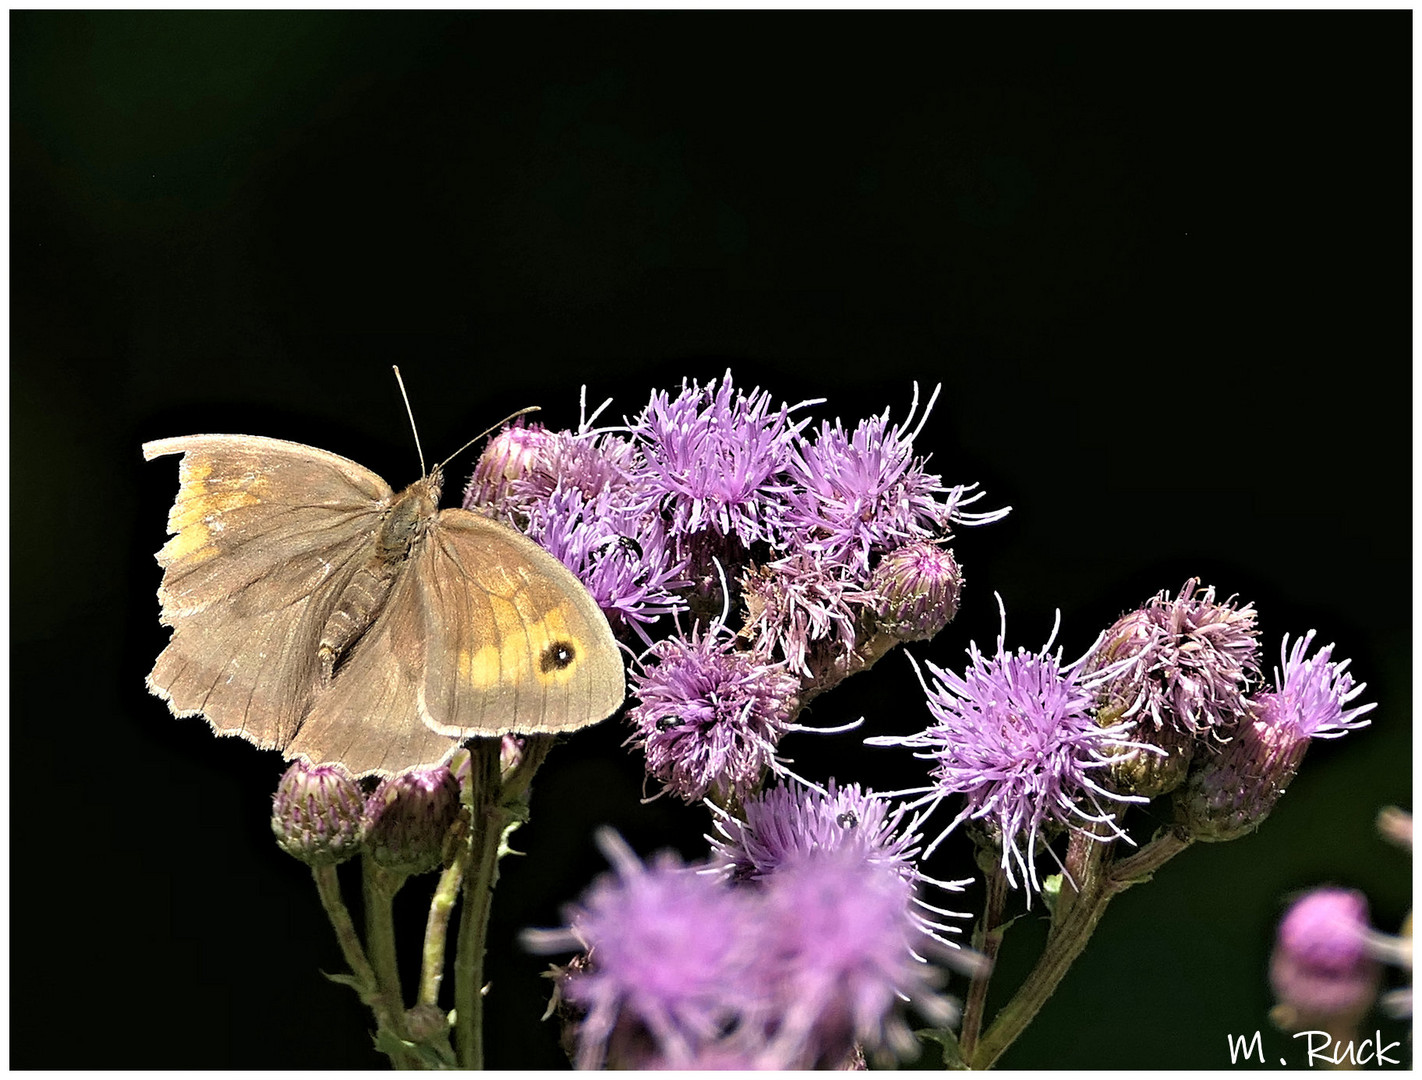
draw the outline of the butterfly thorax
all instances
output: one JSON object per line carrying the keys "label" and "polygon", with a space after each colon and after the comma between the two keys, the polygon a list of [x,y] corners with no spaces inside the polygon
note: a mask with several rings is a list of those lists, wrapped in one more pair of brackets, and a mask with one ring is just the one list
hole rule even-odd
{"label": "butterfly thorax", "polygon": [[384,607],[399,570],[436,516],[442,478],[437,468],[431,475],[415,482],[398,494],[381,517],[372,539],[371,555],[356,571],[341,592],[323,628],[318,653],[323,682],[329,683],[349,647],[369,628]]}
{"label": "butterfly thorax", "polygon": [[375,539],[375,558],[386,561],[398,562],[407,556],[412,545],[424,531],[425,527],[435,516],[442,483],[441,473],[437,469],[431,475],[412,484],[399,494],[382,517]]}

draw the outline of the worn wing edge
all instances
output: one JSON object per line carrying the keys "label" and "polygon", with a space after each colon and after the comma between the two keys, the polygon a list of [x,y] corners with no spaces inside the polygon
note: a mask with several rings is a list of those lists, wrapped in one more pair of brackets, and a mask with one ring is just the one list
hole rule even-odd
{"label": "worn wing edge", "polygon": [[221,434],[201,434],[171,437],[148,441],[141,444],[145,460],[152,460],[160,456],[183,453],[193,449],[201,449],[204,445],[218,442],[230,444],[236,442],[242,449],[253,450],[268,449],[317,458],[341,470],[366,478],[388,495],[393,497],[393,490],[385,480],[373,471],[346,457],[305,444],[292,441],[260,436]]}

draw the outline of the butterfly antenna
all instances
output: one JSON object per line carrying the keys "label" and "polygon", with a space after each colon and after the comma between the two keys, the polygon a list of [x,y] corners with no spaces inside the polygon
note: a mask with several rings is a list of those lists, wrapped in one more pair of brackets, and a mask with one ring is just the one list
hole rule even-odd
{"label": "butterfly antenna", "polygon": [[451,461],[471,445],[513,420],[521,416],[540,411],[540,406],[530,406],[519,410],[472,438],[458,450],[437,467],[442,470]]}
{"label": "butterfly antenna", "polygon": [[421,475],[422,479],[427,475],[422,451],[412,410],[399,368],[393,365],[393,369],[396,380],[405,403],[421,465]]}

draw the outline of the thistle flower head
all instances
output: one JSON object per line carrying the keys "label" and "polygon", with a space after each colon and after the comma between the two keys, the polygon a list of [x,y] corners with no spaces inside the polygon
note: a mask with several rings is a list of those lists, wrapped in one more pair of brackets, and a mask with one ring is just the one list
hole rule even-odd
{"label": "thistle flower head", "polygon": [[721,814],[714,823],[719,836],[713,837],[713,860],[738,881],[761,881],[788,863],[817,851],[854,850],[866,864],[884,865],[913,885],[920,879],[914,859],[920,849],[921,837],[904,832],[905,809],[855,784],[839,787],[832,778],[824,793],[792,781],[768,788],[744,802],[743,818]]}
{"label": "thistle flower head", "polygon": [[757,788],[765,771],[777,771],[776,748],[793,715],[799,682],[781,666],[736,649],[734,639],[713,629],[707,632],[695,631],[689,639],[673,637],[657,642],[640,671],[632,672],[632,692],[638,703],[628,710],[627,719],[636,729],[631,741],[645,749],[648,772],[688,803],[708,795],[745,794]]}
{"label": "thistle flower head", "polygon": [[720,537],[734,537],[746,548],[757,542],[775,542],[780,532],[787,485],[781,476],[790,457],[792,443],[806,421],[791,422],[789,406],[772,407],[769,393],[754,389],[748,395],[734,388],[729,370],[719,383],[685,385],[676,397],[656,392],[631,429],[644,455],[639,480],[651,494],[657,507],[669,517],[672,536],[679,539],[708,532]]}
{"label": "thistle flower head", "polygon": [[1209,735],[1223,742],[1240,722],[1246,711],[1246,693],[1258,678],[1256,613],[1250,604],[1236,609],[1230,600],[1217,604],[1213,587],[1201,588],[1196,579],[1189,579],[1173,600],[1164,590],[1141,608],[1122,617],[1106,634],[1091,665],[1093,669],[1116,663],[1120,671],[1105,690],[1102,702],[1116,702],[1114,711],[1124,719],[1140,714],[1150,718],[1156,728],[1169,724],[1187,736]]}
{"label": "thistle flower head", "polygon": [[348,859],[359,851],[361,817],[365,801],[357,782],[342,765],[331,763],[313,765],[299,759],[291,764],[283,775],[274,796],[271,824],[278,846],[290,855],[312,866],[335,865]]}
{"label": "thistle flower head", "polygon": [[923,459],[914,456],[912,436],[903,425],[890,425],[888,413],[859,423],[850,433],[839,422],[822,424],[813,441],[799,441],[790,460],[788,474],[795,485],[786,517],[788,526],[803,538],[804,545],[832,561],[846,563],[867,574],[872,556],[914,540],[931,538],[947,527],[947,504],[937,497],[947,491],[939,476],[926,472]]}
{"label": "thistle flower head", "polygon": [[1005,650],[1005,610],[996,652],[988,657],[971,644],[968,666],[962,675],[927,664],[934,681],[926,690],[933,722],[925,731],[905,737],[882,737],[866,740],[873,745],[902,745],[917,749],[930,760],[933,783],[920,802],[936,802],[954,794],[966,797],[966,807],[942,835],[964,820],[975,819],[995,828],[1002,837],[1003,867],[1013,886],[1020,871],[1034,890],[1040,890],[1033,853],[1046,825],[1055,824],[1080,830],[1082,823],[1112,821],[1100,808],[1096,797],[1108,794],[1092,776],[1108,765],[1113,751],[1139,745],[1129,738],[1130,724],[1099,725],[1093,715],[1102,682],[1116,673],[1111,667],[1087,676],[1087,655],[1068,665],[1049,650],[1057,630],[1041,651]]}
{"label": "thistle flower head", "polygon": [[778,1019],[771,1042],[790,1068],[843,1067],[857,1042],[876,1055],[913,1058],[919,1048],[902,1017],[901,1002],[908,1001],[935,1026],[945,1026],[956,1017],[956,1008],[934,990],[934,972],[916,954],[933,946],[916,914],[913,885],[890,863],[866,863],[861,852],[849,846],[801,853],[782,863],[765,883],[764,948],[767,961],[774,965]]}
{"label": "thistle flower head", "polygon": [[685,609],[685,603],[675,592],[686,584],[683,561],[674,557],[660,519],[624,499],[625,489],[605,488],[590,496],[577,486],[564,486],[560,480],[546,496],[526,504],[526,533],[575,574],[616,628],[629,627],[645,642],[651,641],[645,628],[662,617]]}
{"label": "thistle flower head", "polygon": [[[606,490],[629,488],[636,459],[635,449],[627,439],[604,432],[547,431],[535,423],[524,427],[521,420],[492,438],[478,461],[462,502],[466,509],[493,508],[516,520],[516,514],[548,500],[555,488],[576,489],[590,500]],[[624,493],[621,503],[633,501]]]}
{"label": "thistle flower head", "polygon": [[[844,852],[860,861],[866,875],[885,873],[896,875],[917,892],[927,883],[946,890],[961,891],[967,881],[936,881],[921,874],[917,862],[923,838],[906,819],[906,808],[856,785],[838,786],[832,778],[823,792],[791,779],[746,800],[740,817],[719,811],[712,843],[712,863],[738,883],[765,882],[786,867],[823,853]],[[958,933],[958,928],[932,920],[926,913],[965,919],[971,916],[917,903],[909,914],[923,934],[954,951],[959,947],[937,932]]]}
{"label": "thistle flower head", "polygon": [[433,768],[408,770],[383,780],[367,800],[362,826],[362,841],[366,853],[378,866],[395,873],[420,874],[437,868],[442,863],[445,840],[459,813],[459,783],[446,765]]}
{"label": "thistle flower head", "polygon": [[872,574],[870,585],[878,629],[906,641],[926,640],[936,635],[956,614],[963,583],[962,574],[950,550],[923,540],[914,540],[890,551],[879,562]]}
{"label": "thistle flower head", "polygon": [[541,448],[554,437],[539,423],[526,423],[520,418],[511,425],[501,430],[490,439],[476,463],[461,504],[467,509],[485,506],[501,506],[507,499],[511,482],[531,473],[537,467]]}
{"label": "thistle flower head", "polygon": [[822,667],[847,657],[855,646],[857,607],[871,598],[862,583],[856,581],[846,567],[826,562],[811,552],[795,552],[764,567],[750,567],[740,581],[747,614],[743,630],[759,655],[782,657],[790,671],[806,679],[814,678]]}
{"label": "thistle flower head", "polygon": [[877,556],[910,542],[946,537],[951,524],[977,525],[1001,519],[1011,508],[975,514],[963,509],[983,496],[971,485],[945,488],[939,475],[926,471],[927,459],[914,454],[914,440],[928,418],[940,388],[935,389],[917,423],[918,387],[915,383],[913,405],[903,422],[891,425],[888,410],[847,430],[840,421],[822,423],[813,440],[797,440],[787,473],[793,484],[784,523],[798,544],[832,562],[844,563],[866,576]]}
{"label": "thistle flower head", "polygon": [[1367,688],[1365,683],[1354,684],[1352,675],[1346,671],[1350,660],[1332,661],[1333,644],[1321,648],[1311,657],[1305,656],[1317,632],[1311,630],[1290,649],[1286,634],[1281,647],[1283,674],[1276,669],[1273,689],[1255,696],[1255,714],[1272,726],[1286,728],[1300,738],[1337,738],[1352,730],[1367,726],[1372,721],[1359,718],[1376,708],[1376,702],[1344,708]]}
{"label": "thistle flower head", "polygon": [[766,1068],[842,1067],[855,1059],[857,1042],[874,1052],[910,1057],[918,1050],[900,1014],[906,1000],[933,1023],[948,1023],[956,1010],[933,989],[933,971],[916,955],[935,946],[915,917],[913,885],[890,862],[866,863],[862,851],[844,847],[801,852],[785,860],[758,887],[735,886],[723,875],[692,872],[671,856],[645,868],[616,837],[606,832],[598,840],[617,870],[595,883],[578,906],[569,909],[566,929],[525,933],[525,945],[541,953],[581,948],[587,955],[564,970],[563,996],[583,1013],[576,1022],[577,1067],[688,1067],[719,1062]]}
{"label": "thistle flower head", "polygon": [[[579,904],[568,909],[564,930],[525,933],[525,945],[538,952],[587,950],[590,963],[576,966],[563,987],[564,996],[585,1013],[577,1028],[577,1068],[599,1068],[610,1040],[653,1048],[674,1061],[689,1060],[700,1048],[712,1044],[737,1018],[757,1010],[762,989],[752,970],[757,961],[751,898],[717,879],[691,870],[669,853],[647,867],[610,831],[602,832],[598,841],[615,870],[595,882]],[[624,1058],[615,1064],[639,1067]]]}
{"label": "thistle flower head", "polygon": [[1352,890],[1329,887],[1312,890],[1294,902],[1281,920],[1270,964],[1270,979],[1276,998],[1305,1024],[1345,1016],[1356,1016],[1369,1007],[1377,993],[1381,967],[1370,954],[1368,904],[1362,893]]}
{"label": "thistle flower head", "polygon": [[1196,840],[1228,841],[1252,831],[1265,820],[1294,778],[1311,738],[1335,738],[1371,722],[1360,718],[1375,707],[1375,703],[1344,708],[1365,689],[1366,684],[1355,685],[1346,670],[1349,661],[1331,662],[1332,644],[1305,658],[1315,633],[1311,630],[1289,650],[1287,635],[1281,649],[1284,665],[1282,676],[1276,668],[1274,689],[1257,694],[1251,704],[1251,714],[1226,746],[1196,767],[1176,799],[1177,817]]}

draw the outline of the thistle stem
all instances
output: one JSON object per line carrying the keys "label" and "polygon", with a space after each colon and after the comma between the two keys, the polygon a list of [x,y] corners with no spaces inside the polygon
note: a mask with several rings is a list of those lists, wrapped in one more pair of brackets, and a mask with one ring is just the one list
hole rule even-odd
{"label": "thistle stem", "polygon": [[336,866],[329,865],[312,867],[312,872],[320,899],[334,930],[345,960],[359,986],[359,991],[363,1002],[374,1007],[378,996],[377,981],[352,920],[341,896]]}
{"label": "thistle stem", "polygon": [[[398,1007],[398,999],[393,1002],[382,986],[370,962],[342,898],[336,866],[312,867],[313,877],[324,909],[331,923],[346,962],[351,971],[357,991],[363,1003],[370,1007],[375,1015],[378,1028],[395,1032],[401,1029],[403,1018]],[[404,1062],[396,1062],[397,1068]]]}
{"label": "thistle stem", "polygon": [[508,818],[500,803],[499,738],[482,738],[472,742],[468,794],[471,817],[465,857],[466,868],[455,964],[455,1036],[458,1065],[466,1069],[483,1069],[482,1008],[483,970],[488,922],[502,834]]}
{"label": "thistle stem", "polygon": [[1148,881],[1155,872],[1168,861],[1191,845],[1193,839],[1169,830],[1126,859],[1117,859],[1110,867],[1110,876],[1113,893],[1118,893],[1135,884]]}
{"label": "thistle stem", "polygon": [[463,880],[468,849],[461,844],[458,855],[442,873],[431,902],[427,918],[422,957],[422,969],[417,1004],[437,1006],[443,975],[447,949],[448,924]]}
{"label": "thistle stem", "polygon": [[1068,849],[1062,892],[1043,953],[1031,973],[1000,1012],[971,1053],[963,1053],[971,1069],[991,1068],[1042,1008],[1085,947],[1112,897],[1147,879],[1166,862],[1191,844],[1189,840],[1168,832],[1127,859],[1112,863],[1110,841],[1074,833]]}
{"label": "thistle stem", "polygon": [[[370,857],[363,856],[362,863],[367,942],[371,963],[382,997],[389,1008],[388,1023],[381,1024],[400,1040],[408,1040],[404,1019],[404,1004],[399,975],[393,915],[393,901],[406,876],[392,874],[378,866]],[[395,1068],[409,1068],[411,1063],[393,1057]]]}
{"label": "thistle stem", "polygon": [[999,865],[986,873],[986,895],[983,918],[974,945],[988,961],[973,974],[965,1004],[959,1042],[960,1054],[963,1061],[971,1060],[982,1029],[988,986],[1005,931],[1002,925],[1002,919],[1008,887],[1005,873]]}

